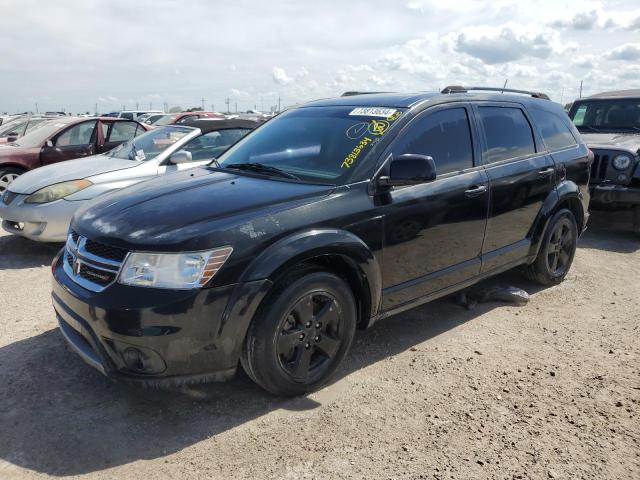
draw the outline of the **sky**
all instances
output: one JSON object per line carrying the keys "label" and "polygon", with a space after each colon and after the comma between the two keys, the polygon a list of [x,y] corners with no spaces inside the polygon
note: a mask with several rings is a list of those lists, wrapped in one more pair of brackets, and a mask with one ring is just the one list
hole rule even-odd
{"label": "sky", "polygon": [[0,0],[0,111],[17,112],[53,110],[103,112],[123,109],[201,106],[220,111],[233,110],[267,109],[279,103],[283,106],[339,95],[346,90],[392,91],[430,91],[450,85],[502,86],[507,79],[508,87],[543,91],[564,104],[578,97],[581,80],[584,95],[612,89],[640,88],[640,2],[636,0],[600,1],[530,1],[326,0],[321,1],[203,0]]}

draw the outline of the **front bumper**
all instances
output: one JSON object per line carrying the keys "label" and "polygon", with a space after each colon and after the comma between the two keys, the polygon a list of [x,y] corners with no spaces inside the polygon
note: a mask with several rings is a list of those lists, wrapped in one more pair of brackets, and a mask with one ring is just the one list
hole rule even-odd
{"label": "front bumper", "polygon": [[61,256],[57,256],[53,265],[52,299],[61,332],[74,351],[87,363],[107,376],[154,385],[197,382],[206,380],[219,381],[228,379],[235,373],[245,334],[256,309],[271,284],[268,280],[243,283],[214,288],[194,290],[166,290],[125,286],[117,283],[98,293],[88,291],[71,280],[63,270]]}
{"label": "front bumper", "polygon": [[623,204],[640,205],[640,188],[629,187],[621,185],[596,185],[591,187],[591,201],[594,205],[617,204]]}
{"label": "front bumper", "polygon": [[30,195],[17,195],[8,206],[0,201],[0,217],[2,221],[2,228],[7,232],[25,237],[35,241],[48,242],[65,242],[71,220],[76,210],[82,205],[82,201],[69,201],[62,199],[44,204],[28,204],[23,201]]}

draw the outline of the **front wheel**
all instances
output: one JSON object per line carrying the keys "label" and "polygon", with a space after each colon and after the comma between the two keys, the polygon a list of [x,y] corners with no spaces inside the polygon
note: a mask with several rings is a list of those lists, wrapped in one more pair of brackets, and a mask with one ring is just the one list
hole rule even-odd
{"label": "front wheel", "polygon": [[12,167],[0,168],[0,197],[6,191],[9,184],[20,176],[24,171],[17,168]]}
{"label": "front wheel", "polygon": [[528,278],[540,284],[547,286],[556,285],[564,280],[572,264],[577,246],[578,232],[577,225],[574,214],[569,209],[562,209],[554,214],[545,233],[539,252],[534,262],[525,269]]}
{"label": "front wheel", "polygon": [[241,358],[243,368],[254,381],[266,390],[277,395],[290,396],[303,394],[317,389],[328,381],[348,352],[354,337],[356,322],[356,305],[350,287],[340,278],[330,272],[303,269],[290,275],[274,287],[273,293],[269,295],[249,329]]}

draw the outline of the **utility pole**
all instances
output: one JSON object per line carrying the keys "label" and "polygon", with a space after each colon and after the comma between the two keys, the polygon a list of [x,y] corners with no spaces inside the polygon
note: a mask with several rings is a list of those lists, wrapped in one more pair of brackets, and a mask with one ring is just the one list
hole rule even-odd
{"label": "utility pole", "polygon": [[278,112],[280,112],[281,108],[281,99],[279,95],[278,100]]}
{"label": "utility pole", "polygon": [[164,111],[165,113],[168,112],[168,102],[165,101],[163,105],[164,107]]}
{"label": "utility pole", "polygon": [[149,102],[149,109],[152,110],[153,109],[152,106],[152,102]]}
{"label": "utility pole", "polygon": [[38,112],[38,104],[36,101],[35,106],[35,110],[37,114]]}
{"label": "utility pole", "polygon": [[235,103],[235,113],[239,112],[238,111],[237,104],[237,100]]}
{"label": "utility pole", "polygon": [[580,86],[579,98],[582,98],[583,82],[581,79]]}
{"label": "utility pole", "polygon": [[211,107],[211,111],[214,112],[215,112],[215,106],[212,102]]}
{"label": "utility pole", "polygon": [[230,100],[228,96],[225,101],[227,108],[227,109],[226,113],[230,113],[230,109],[229,104],[230,106]]}
{"label": "utility pole", "polygon": [[206,110],[205,109],[205,99],[203,96],[201,99],[202,111]]}
{"label": "utility pole", "polygon": [[94,113],[97,117],[98,113],[98,103],[95,103],[94,108],[95,106],[94,111]]}
{"label": "utility pole", "polygon": [[561,99],[560,104],[563,105],[564,105],[563,102],[564,90],[564,86],[561,91]]}

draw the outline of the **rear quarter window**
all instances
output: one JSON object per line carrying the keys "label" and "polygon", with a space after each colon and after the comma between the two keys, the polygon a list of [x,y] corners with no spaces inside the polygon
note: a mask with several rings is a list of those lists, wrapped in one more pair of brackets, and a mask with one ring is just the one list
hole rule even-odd
{"label": "rear quarter window", "polygon": [[576,140],[570,130],[568,124],[569,120],[567,116],[566,121],[554,113],[542,110],[531,109],[530,112],[541,134],[546,145],[549,150],[558,150],[570,147],[577,144]]}
{"label": "rear quarter window", "polygon": [[526,156],[536,152],[533,130],[523,111],[519,108],[513,107],[479,107],[479,117],[483,127],[486,143],[484,155],[486,163],[493,163],[505,160]]}

